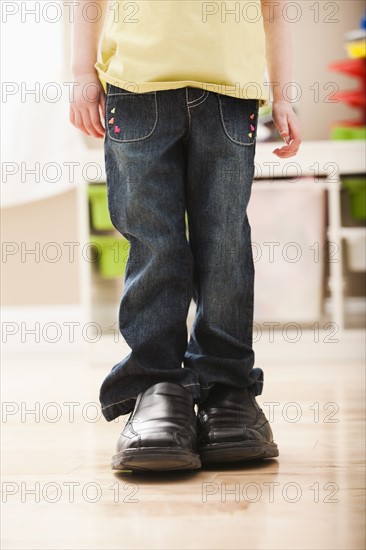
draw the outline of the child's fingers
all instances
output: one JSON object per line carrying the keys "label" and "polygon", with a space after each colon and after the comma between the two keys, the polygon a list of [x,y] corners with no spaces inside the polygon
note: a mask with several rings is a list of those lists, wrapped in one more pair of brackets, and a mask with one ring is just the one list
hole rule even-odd
{"label": "child's fingers", "polygon": [[301,142],[301,130],[298,124],[297,119],[293,118],[290,122],[291,129],[291,133],[293,137],[294,140],[299,143],[300,146]]}
{"label": "child's fingers", "polygon": [[[291,140],[290,144],[288,144],[288,152],[292,155],[297,153],[299,149],[301,142],[301,133],[295,117],[291,117],[289,120],[289,125]],[[286,152],[286,147],[285,150]]]}
{"label": "child's fingers", "polygon": [[281,137],[285,140],[288,145],[290,139],[289,134],[289,130],[287,126],[286,128],[282,128],[282,130],[280,132]]}
{"label": "child's fingers", "polygon": [[299,149],[301,142],[301,133],[296,120],[297,120],[295,116],[290,116],[294,113],[290,112],[280,116],[280,122],[276,121],[279,132],[287,144],[280,148],[276,148],[273,153],[280,157],[285,158],[295,155]]}
{"label": "child's fingers", "polygon": [[96,110],[97,112],[97,106],[98,105],[94,104],[93,105],[82,112],[83,122],[84,126],[88,132],[89,135],[96,137],[101,137],[95,125],[99,122],[99,126],[100,125],[100,121],[98,121],[96,116],[94,114]]}
{"label": "child's fingers", "polygon": [[69,119],[70,121],[73,126],[75,126],[75,117],[73,108],[70,104]]}
{"label": "child's fingers", "polygon": [[278,131],[281,136],[286,142],[289,135],[289,126],[288,122],[287,113],[282,113],[284,114],[279,114],[276,118],[275,123]]}
{"label": "child's fingers", "polygon": [[86,108],[83,110],[70,108],[70,122],[77,128],[87,135],[92,136],[99,138],[104,137],[104,128],[101,123],[98,105],[94,104],[91,108]]}
{"label": "child's fingers", "polygon": [[102,121],[104,122],[105,118],[105,104],[106,98],[105,93],[102,93],[101,96],[100,100],[101,116]]}
{"label": "child's fingers", "polygon": [[291,139],[288,144],[274,150],[273,153],[282,158],[285,158],[293,156],[298,152],[301,142],[301,138],[299,134],[292,135],[292,131],[291,133]]}
{"label": "child's fingers", "polygon": [[93,131],[95,132],[92,134],[96,136],[94,137],[100,137],[98,138],[104,137],[104,128],[101,123],[101,119],[99,111],[99,106],[95,104],[90,110],[89,112]]}
{"label": "child's fingers", "polygon": [[74,119],[75,123],[74,124],[76,128],[77,128],[87,135],[89,135],[89,133],[85,127],[84,125],[82,113],[78,110],[75,110],[74,113]]}
{"label": "child's fingers", "polygon": [[282,147],[274,150],[273,153],[282,158],[287,158],[293,156],[298,152],[300,144],[301,143],[299,139],[293,139],[289,144]]}
{"label": "child's fingers", "polygon": [[[89,136],[100,137],[100,133],[95,126],[96,118],[93,113],[96,109],[95,104],[91,107],[87,107],[81,110],[76,111],[76,118],[79,125],[78,128],[80,129]],[[101,130],[102,132],[102,127]]]}

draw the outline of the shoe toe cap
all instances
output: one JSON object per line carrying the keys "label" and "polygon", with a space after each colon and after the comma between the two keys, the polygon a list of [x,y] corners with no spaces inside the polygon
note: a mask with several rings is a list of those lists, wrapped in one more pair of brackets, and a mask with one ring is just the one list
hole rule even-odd
{"label": "shoe toe cap", "polygon": [[253,441],[268,442],[268,437],[267,430],[250,428],[245,427],[239,427],[213,428],[205,432],[200,434],[200,445],[209,445],[223,443],[231,443],[247,441]]}
{"label": "shoe toe cap", "polygon": [[117,453],[124,449],[161,448],[161,449],[174,448],[178,448],[193,449],[194,445],[193,436],[181,434],[176,432],[158,431],[152,431],[154,432],[142,433],[131,438],[127,438],[122,435],[119,440],[117,446]]}

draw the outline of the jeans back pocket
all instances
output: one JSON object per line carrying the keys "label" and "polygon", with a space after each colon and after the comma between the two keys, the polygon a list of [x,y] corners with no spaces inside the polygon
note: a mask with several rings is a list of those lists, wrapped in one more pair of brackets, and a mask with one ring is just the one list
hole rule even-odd
{"label": "jeans back pocket", "polygon": [[136,142],[144,140],[152,136],[157,125],[158,119],[158,109],[156,91],[139,93],[133,92],[108,84],[107,89],[105,109],[105,122],[109,138],[114,141],[121,142]]}
{"label": "jeans back pocket", "polygon": [[242,146],[250,146],[255,143],[257,135],[257,131],[259,107],[259,99],[243,99],[221,94],[217,94],[219,104],[221,121],[224,132],[231,141]]}

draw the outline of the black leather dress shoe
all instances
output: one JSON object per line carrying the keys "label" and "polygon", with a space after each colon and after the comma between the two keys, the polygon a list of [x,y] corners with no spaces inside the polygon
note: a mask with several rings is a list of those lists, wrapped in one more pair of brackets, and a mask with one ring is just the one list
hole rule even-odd
{"label": "black leather dress shoe", "polygon": [[277,457],[279,454],[277,445],[273,440],[272,430],[262,410],[258,405],[255,398],[254,390],[249,388],[237,389],[217,384],[211,391],[207,400],[200,406],[198,414],[198,440],[200,456],[203,464],[253,460]]}
{"label": "black leather dress shoe", "polygon": [[152,471],[196,469],[202,467],[197,448],[197,425],[193,399],[190,393],[182,386],[174,383],[164,382],[152,386],[138,395],[135,406],[117,443],[117,453],[112,460],[112,468],[118,470],[122,469]]}

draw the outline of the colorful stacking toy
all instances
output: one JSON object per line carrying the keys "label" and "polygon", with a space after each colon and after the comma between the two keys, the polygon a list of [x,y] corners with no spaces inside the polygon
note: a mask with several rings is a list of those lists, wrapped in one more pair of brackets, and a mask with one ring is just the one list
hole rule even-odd
{"label": "colorful stacking toy", "polygon": [[[337,61],[328,65],[328,70],[339,72],[354,78],[358,79],[358,85],[355,89],[335,92],[331,98],[342,102],[357,110],[359,114],[357,118],[335,122],[332,126],[331,131],[331,139],[336,140],[366,140],[366,50],[365,46],[366,42],[366,11],[365,16],[361,19],[360,28],[346,33],[344,37],[348,59]],[[348,191],[350,201],[351,213],[354,220],[359,222],[366,219],[366,178],[364,173],[359,175],[343,175],[341,179],[342,187]]]}
{"label": "colorful stacking toy", "polygon": [[338,121],[332,125],[331,134],[331,139],[343,140],[356,139],[365,139],[366,135],[366,52],[365,45],[366,41],[366,11],[364,16],[360,22],[360,28],[346,33],[344,37],[344,43],[348,58],[328,64],[328,70],[339,72],[358,79],[358,87],[352,90],[340,91],[333,94],[331,99],[342,102],[359,111],[359,116],[351,120]]}

